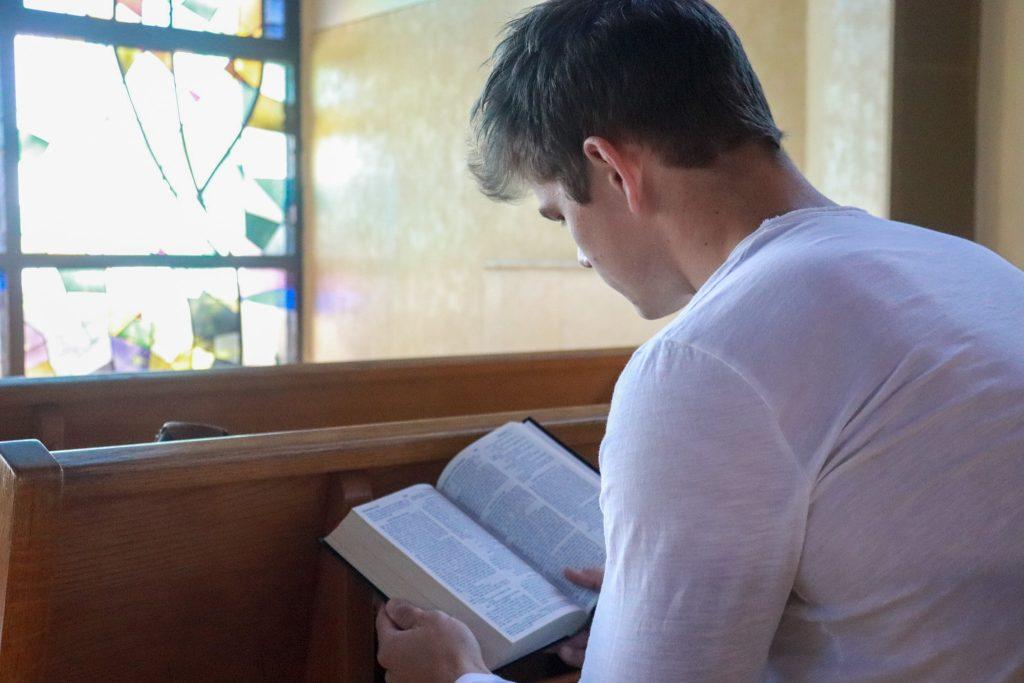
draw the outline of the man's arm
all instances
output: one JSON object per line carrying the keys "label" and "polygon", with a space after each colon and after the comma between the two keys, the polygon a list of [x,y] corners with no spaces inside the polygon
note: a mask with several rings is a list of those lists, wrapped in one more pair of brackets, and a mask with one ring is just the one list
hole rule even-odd
{"label": "man's arm", "polygon": [[403,599],[391,600],[379,610],[376,623],[379,644],[378,661],[387,671],[388,683],[445,683],[458,680],[462,683],[491,683],[502,679],[489,674],[467,679],[466,674],[477,676],[488,670],[483,661],[478,642],[466,625],[453,617],[436,610],[424,610]]}
{"label": "man's arm", "polygon": [[793,585],[801,550],[808,503],[808,482],[768,406],[748,380],[722,360],[693,348],[664,340],[645,350],[616,392],[602,455],[602,505],[605,517],[608,563],[584,664],[583,681],[658,680],[755,680],[761,675],[776,628]]}

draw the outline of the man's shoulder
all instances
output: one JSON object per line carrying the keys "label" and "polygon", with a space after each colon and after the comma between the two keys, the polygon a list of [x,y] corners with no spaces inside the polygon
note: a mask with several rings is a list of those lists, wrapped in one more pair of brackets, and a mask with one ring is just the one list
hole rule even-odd
{"label": "man's shoulder", "polygon": [[[646,384],[659,374],[697,372],[704,363],[724,363],[753,386],[789,390],[787,402],[819,377],[855,371],[863,375],[883,373],[916,346],[937,317],[952,321],[963,293],[962,282],[950,283],[948,275],[955,270],[969,278],[972,261],[982,270],[986,249],[919,227],[876,218],[864,212],[851,210],[825,213],[752,234],[681,313],[635,353],[624,380]],[[692,349],[701,356],[670,363],[664,359],[681,349]]]}
{"label": "man's shoulder", "polygon": [[658,339],[697,347],[740,364],[751,355],[757,361],[769,347],[780,353],[800,353],[800,348],[822,337],[833,343],[837,332],[878,338],[886,319],[909,313],[928,315],[921,303],[927,301],[936,306],[955,304],[955,293],[949,285],[949,276],[982,280],[998,269],[1000,259],[979,245],[921,227],[878,218],[857,209],[811,215],[773,229],[755,232],[740,254],[734,254],[684,311],[663,330]]}

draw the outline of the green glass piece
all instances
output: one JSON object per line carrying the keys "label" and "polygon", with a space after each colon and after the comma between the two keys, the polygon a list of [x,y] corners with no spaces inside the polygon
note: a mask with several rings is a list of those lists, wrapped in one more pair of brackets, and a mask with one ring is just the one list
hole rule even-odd
{"label": "green glass piece", "polygon": [[207,292],[203,292],[198,299],[189,299],[193,331],[196,346],[211,352],[215,349],[217,338],[223,335],[233,333],[240,334],[241,327],[239,312]]}
{"label": "green glass piece", "polygon": [[143,349],[147,349],[152,346],[154,334],[152,325],[145,322],[138,316],[125,326],[114,336],[129,342]]}
{"label": "green glass piece", "polygon": [[280,206],[285,207],[286,181],[278,179],[256,179],[256,183]]}
{"label": "green glass piece", "polygon": [[257,215],[246,212],[246,235],[247,239],[262,250],[266,248],[269,243],[280,226],[280,224]]}
{"label": "green glass piece", "polygon": [[96,269],[61,269],[59,272],[67,292],[81,292],[106,293],[105,276],[104,271]]}
{"label": "green glass piece", "polygon": [[249,85],[241,82],[243,98],[242,111],[246,112],[255,111],[256,103],[259,96],[259,92],[258,88]]}
{"label": "green glass piece", "polygon": [[202,0],[184,0],[182,3],[183,6],[207,21],[210,21],[216,13],[218,8],[214,2],[205,2]]}
{"label": "green glass piece", "polygon": [[27,134],[22,137],[20,146],[21,156],[23,158],[31,156],[41,156],[49,147],[49,142],[33,134]]}
{"label": "green glass piece", "polygon": [[214,340],[214,346],[213,351],[215,358],[214,363],[214,367],[218,367],[218,361],[222,362],[226,362],[232,365],[241,365],[241,335],[237,332],[230,333],[218,335]]}
{"label": "green glass piece", "polygon": [[288,308],[291,297],[288,289],[278,289],[260,293],[246,298],[246,301],[263,304],[280,308]]}

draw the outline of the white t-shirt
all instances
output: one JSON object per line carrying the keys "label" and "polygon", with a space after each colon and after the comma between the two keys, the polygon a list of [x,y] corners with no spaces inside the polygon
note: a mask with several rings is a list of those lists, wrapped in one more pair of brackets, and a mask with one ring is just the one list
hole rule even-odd
{"label": "white t-shirt", "polygon": [[617,384],[601,451],[602,495],[608,561],[583,670],[583,681],[1024,681],[1024,273],[977,244],[920,228],[878,219],[856,208],[804,209],[767,221],[739,245],[675,320],[636,352]]}

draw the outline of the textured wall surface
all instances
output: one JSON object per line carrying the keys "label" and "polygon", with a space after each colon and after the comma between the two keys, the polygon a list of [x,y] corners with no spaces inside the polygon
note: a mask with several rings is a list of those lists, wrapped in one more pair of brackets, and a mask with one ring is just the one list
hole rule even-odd
{"label": "textured wall surface", "polygon": [[807,20],[807,132],[805,170],[811,180],[828,196],[838,203],[859,206],[877,215],[887,216],[889,207],[891,94],[892,70],[892,0],[809,0]]}
{"label": "textured wall surface", "polygon": [[337,25],[361,20],[373,16],[402,9],[412,5],[433,0],[302,0],[308,4],[312,11],[311,20],[316,30],[323,30]]}
{"label": "textured wall surface", "polygon": [[[663,323],[640,320],[627,302],[604,285],[594,273],[574,267],[575,249],[564,230],[539,218],[532,199],[518,206],[497,205],[480,196],[465,167],[468,112],[486,74],[482,67],[505,20],[531,3],[520,0],[432,0],[315,33],[307,60],[311,125],[307,139],[311,198],[306,215],[307,359],[315,361],[631,345],[641,343]],[[799,164],[803,161],[805,133],[805,0],[722,0],[716,4],[735,25],[761,77],[780,126],[789,134],[787,146]]]}
{"label": "textured wall surface", "polygon": [[982,25],[977,154],[976,239],[1024,269],[1024,38],[1024,3],[1020,0],[985,0],[982,4]]}

